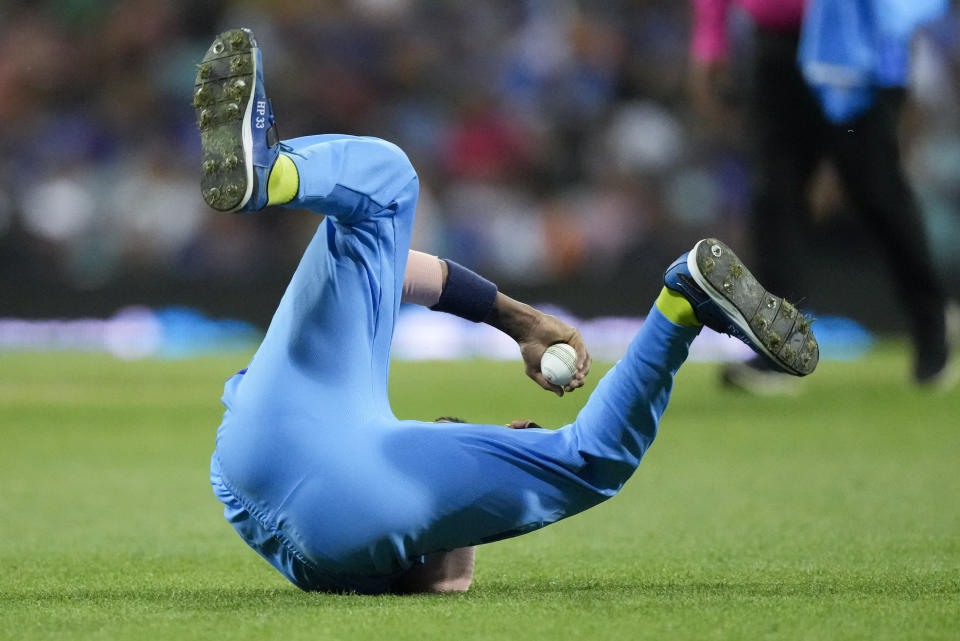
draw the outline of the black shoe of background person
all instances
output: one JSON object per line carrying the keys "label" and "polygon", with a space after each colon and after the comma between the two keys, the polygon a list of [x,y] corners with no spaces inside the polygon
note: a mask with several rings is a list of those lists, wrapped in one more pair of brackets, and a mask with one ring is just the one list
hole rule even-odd
{"label": "black shoe of background person", "polygon": [[721,370],[721,380],[724,386],[758,396],[781,396],[796,395],[799,391],[801,383],[797,378],[786,374],[771,367],[766,359],[756,356],[742,362],[726,363]]}
{"label": "black shoe of background person", "polygon": [[923,334],[914,340],[914,365],[913,372],[914,382],[922,387],[944,390],[951,388],[960,377],[960,372],[952,355],[951,346],[956,346],[960,332],[960,306],[955,302],[950,302],[945,311],[945,319],[940,331]]}

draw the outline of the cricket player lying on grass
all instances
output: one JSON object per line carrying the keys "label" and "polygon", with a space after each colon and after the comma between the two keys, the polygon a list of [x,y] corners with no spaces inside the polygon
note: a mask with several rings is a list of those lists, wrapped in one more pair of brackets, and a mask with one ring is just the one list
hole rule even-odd
{"label": "cricket player lying on grass", "polygon": [[[820,353],[806,319],[786,301],[765,291],[729,248],[715,239],[702,240],[666,269],[665,286],[622,360],[605,375],[572,424],[550,431],[519,420],[511,426],[399,420],[392,414],[387,393],[390,346],[400,303],[406,300],[497,327],[516,340],[530,378],[558,394],[581,387],[591,361],[577,330],[503,294],[492,283],[456,263],[409,250],[419,179],[404,153],[395,145],[373,138],[323,134],[279,142],[263,83],[260,51],[248,29],[218,35],[200,64],[194,100],[202,137],[204,199],[218,211],[252,212],[274,203],[324,214],[250,365],[227,381],[223,396],[225,411],[211,463],[211,481],[229,522],[254,550],[303,590],[363,592],[467,590],[473,574],[473,546],[529,532],[589,508],[613,496],[629,478],[654,439],[677,372],[702,325],[737,336],[783,371],[802,377],[814,370]],[[540,371],[540,357],[550,344],[568,342],[576,351],[576,375],[564,389],[549,383]]]}

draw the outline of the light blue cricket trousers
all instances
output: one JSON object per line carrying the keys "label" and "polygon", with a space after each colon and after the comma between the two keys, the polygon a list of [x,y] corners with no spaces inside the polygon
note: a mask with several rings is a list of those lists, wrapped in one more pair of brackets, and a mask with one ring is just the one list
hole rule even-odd
{"label": "light blue cricket trousers", "polygon": [[304,590],[350,590],[373,593],[387,590],[391,579],[420,561],[425,554],[507,538],[542,527],[590,507],[614,495],[633,472],[656,435],[658,421],[667,404],[674,376],[698,330],[672,324],[654,308],[622,360],[605,375],[573,423],[558,429],[512,430],[502,426],[475,424],[440,424],[398,420],[391,411],[387,391],[390,346],[397,316],[418,191],[418,178],[404,153],[395,145],[373,138],[324,135],[288,140],[300,177],[299,194],[289,206],[325,214],[284,295],[262,343],[246,370],[227,380],[222,401],[226,407],[211,465],[211,480],[228,519],[244,540],[293,583]]}

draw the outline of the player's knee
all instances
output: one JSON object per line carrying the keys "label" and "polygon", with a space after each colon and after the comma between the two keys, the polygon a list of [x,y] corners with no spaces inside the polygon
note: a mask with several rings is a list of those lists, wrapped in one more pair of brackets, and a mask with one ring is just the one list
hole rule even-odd
{"label": "player's knee", "polygon": [[374,175],[379,175],[384,182],[380,190],[380,197],[387,202],[393,202],[416,176],[416,171],[406,153],[397,145],[388,141],[377,138],[371,138],[367,140],[370,144],[367,150],[368,158],[373,166]]}
{"label": "player's knee", "polygon": [[617,494],[635,470],[635,466],[616,460],[603,459],[599,460],[594,459],[580,470],[580,477],[590,489],[594,499],[598,503],[606,500]]}
{"label": "player's knee", "polygon": [[392,162],[398,169],[405,170],[411,174],[415,174],[415,170],[409,158],[404,150],[396,144],[386,140],[376,138],[375,141],[382,146],[385,154],[390,158]]}
{"label": "player's knee", "polygon": [[589,431],[585,432],[581,423],[576,422],[555,432],[567,440],[568,454],[573,462],[571,466],[585,488],[589,490],[593,501],[598,503],[610,498],[619,491],[636,470],[645,448],[646,441],[615,440],[598,438]]}

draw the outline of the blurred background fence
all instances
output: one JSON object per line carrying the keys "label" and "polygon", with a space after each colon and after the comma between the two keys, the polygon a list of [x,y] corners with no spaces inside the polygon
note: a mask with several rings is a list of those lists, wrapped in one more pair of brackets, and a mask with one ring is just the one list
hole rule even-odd
{"label": "blurred background fence", "polygon": [[[107,317],[126,305],[183,305],[265,326],[318,219],[271,210],[251,218],[209,212],[198,194],[199,143],[191,103],[195,66],[215,33],[227,27],[250,26],[264,48],[267,85],[283,137],[329,132],[373,135],[394,141],[406,150],[420,173],[423,188],[414,243],[419,249],[452,257],[492,277],[508,294],[561,305],[581,317],[644,313],[666,263],[702,235],[717,235],[749,255],[745,229],[750,180],[745,150],[752,132],[749,118],[736,118],[724,132],[707,132],[691,111],[685,90],[690,24],[688,3],[678,0],[487,0],[193,1],[3,0],[0,11],[0,317]],[[916,43],[911,106],[904,129],[909,168],[923,203],[938,266],[956,297],[960,265],[960,17],[955,13],[926,29]],[[823,288],[812,303],[816,312],[871,318],[877,330],[897,330],[903,323],[895,304],[873,294],[886,277],[870,240],[824,179],[814,191],[807,234],[809,281]],[[744,18],[732,26],[737,47],[750,48],[750,27]],[[744,70],[734,69],[733,102],[746,87]]]}

